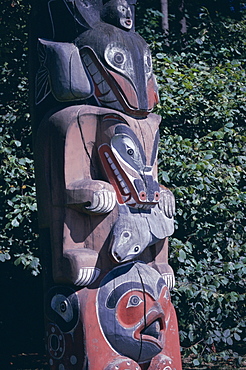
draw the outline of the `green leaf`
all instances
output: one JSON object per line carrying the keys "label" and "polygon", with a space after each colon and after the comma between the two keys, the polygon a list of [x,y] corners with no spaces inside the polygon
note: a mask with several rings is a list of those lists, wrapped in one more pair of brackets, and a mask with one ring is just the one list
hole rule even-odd
{"label": "green leaf", "polygon": [[19,226],[19,222],[18,222],[17,218],[15,218],[11,221],[11,225],[14,227],[18,227]]}
{"label": "green leaf", "polygon": [[178,258],[179,262],[184,262],[186,258],[186,254],[184,250],[182,249],[180,249],[179,252],[179,257]]}
{"label": "green leaf", "polygon": [[200,365],[200,361],[198,359],[194,359],[193,362],[194,367],[195,366],[199,366]]}

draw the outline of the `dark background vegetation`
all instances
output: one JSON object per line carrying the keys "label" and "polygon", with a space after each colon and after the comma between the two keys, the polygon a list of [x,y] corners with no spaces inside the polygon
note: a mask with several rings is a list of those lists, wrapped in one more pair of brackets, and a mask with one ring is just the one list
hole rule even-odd
{"label": "dark background vegetation", "polygon": [[[139,1],[137,8],[137,29],[149,44],[152,50],[154,68],[159,86],[160,102],[155,111],[162,116],[159,162],[160,181],[174,192],[177,206],[176,231],[170,241],[170,263],[174,269],[177,281],[173,294],[173,302],[177,310],[183,357],[193,354],[193,365],[197,366],[204,361],[208,362],[231,358],[236,359],[239,367],[246,350],[245,292],[246,284],[246,226],[245,217],[246,137],[245,133],[246,93],[245,63],[246,24],[245,19],[246,7],[244,2],[233,0],[203,0],[168,1],[168,27],[162,29],[163,6],[159,0]],[[0,213],[0,284],[1,288],[0,337],[2,359],[8,355],[26,352],[43,352],[42,295],[42,269],[39,258],[37,221],[28,88],[28,19],[32,2],[25,0],[1,0],[1,98],[0,147],[1,162],[0,195],[1,204]]]}

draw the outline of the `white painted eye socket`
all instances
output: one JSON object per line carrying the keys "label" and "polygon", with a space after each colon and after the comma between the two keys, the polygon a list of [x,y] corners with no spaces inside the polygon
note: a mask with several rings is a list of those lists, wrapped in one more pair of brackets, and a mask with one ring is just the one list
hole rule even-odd
{"label": "white painted eye socket", "polygon": [[132,307],[136,307],[140,305],[143,301],[139,296],[135,295],[134,295],[130,297],[127,304],[126,308]]}
{"label": "white painted eye socket", "polygon": [[118,8],[116,9],[122,13],[126,13],[127,9],[124,7],[120,5],[121,6],[116,7]]}
{"label": "white painted eye socket", "polygon": [[120,156],[123,160],[135,170],[139,172],[139,171],[143,171],[145,166],[144,166],[141,154],[139,149],[135,142],[128,135],[124,134],[120,134],[114,136],[111,141],[112,150],[116,156]]}
{"label": "white painted eye socket", "polygon": [[123,45],[119,45],[119,43],[117,43],[113,42],[113,43],[108,44],[105,50],[104,55],[106,61],[111,68],[120,72],[128,77],[132,78],[134,76],[134,72],[132,59],[130,51],[125,47]]}

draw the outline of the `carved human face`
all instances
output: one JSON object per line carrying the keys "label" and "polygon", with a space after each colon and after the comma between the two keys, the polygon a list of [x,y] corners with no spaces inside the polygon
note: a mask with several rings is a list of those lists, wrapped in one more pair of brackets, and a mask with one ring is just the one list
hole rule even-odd
{"label": "carved human face", "polygon": [[126,0],[111,0],[105,4],[103,8],[102,15],[102,20],[117,27],[127,30],[131,29],[133,24],[132,17],[132,13],[130,8]]}
{"label": "carved human face", "polygon": [[97,302],[99,323],[102,331],[110,345],[120,354],[128,357],[140,363],[147,361],[161,352],[164,342],[165,333],[170,315],[170,296],[165,283],[157,271],[141,263],[127,264],[119,268],[115,269],[105,277],[99,289]]}
{"label": "carved human face", "polygon": [[132,13],[130,8],[127,2],[123,0],[122,1],[118,1],[117,9],[119,14],[119,21],[122,28],[131,29],[132,27]]}

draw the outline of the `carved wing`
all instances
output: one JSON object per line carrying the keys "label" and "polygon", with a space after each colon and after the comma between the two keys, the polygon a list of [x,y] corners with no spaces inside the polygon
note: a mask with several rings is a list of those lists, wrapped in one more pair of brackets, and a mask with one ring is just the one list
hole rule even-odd
{"label": "carved wing", "polygon": [[39,39],[38,50],[39,51],[40,65],[36,78],[36,104],[39,104],[51,91],[57,101],[69,101],[82,100],[90,97],[93,91],[93,88],[89,79],[88,78],[81,61],[78,49],[73,43],[56,42],[42,39]]}

